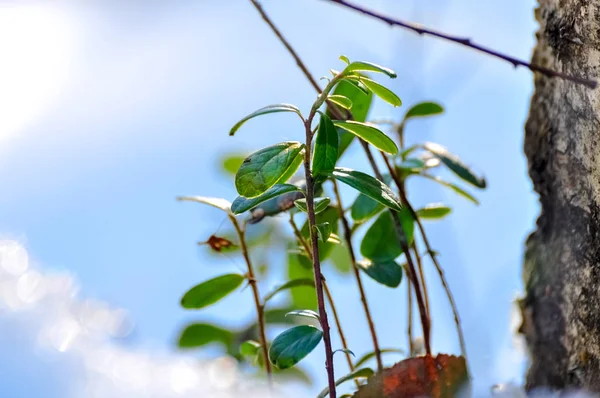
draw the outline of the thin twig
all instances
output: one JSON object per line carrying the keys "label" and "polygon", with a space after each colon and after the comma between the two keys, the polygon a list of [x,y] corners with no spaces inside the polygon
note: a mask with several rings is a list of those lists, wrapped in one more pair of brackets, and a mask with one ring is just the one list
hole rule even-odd
{"label": "thin twig", "polygon": [[[325,292],[328,299],[340,338],[345,355],[350,371],[354,371],[354,365],[349,351],[349,347],[347,343],[346,337],[341,324],[334,301],[327,283],[323,281]],[[311,248],[294,221],[293,215],[291,212],[289,221],[295,236],[305,250],[311,262],[312,262],[312,255]],[[358,389],[360,384],[355,379],[355,383]]]}
{"label": "thin twig", "polygon": [[[466,346],[463,332],[457,307],[450,288],[445,277],[443,270],[436,257],[428,239],[424,228],[420,219],[413,208],[407,200],[405,192],[401,189],[400,191],[401,199],[407,203],[407,207],[418,226],[422,239],[438,273],[452,310],[457,331],[462,356],[466,358]],[[403,185],[402,182],[395,172],[393,167],[383,152],[382,154],[384,160],[392,178],[396,185],[400,187]]]}
{"label": "thin twig", "polygon": [[344,231],[344,237],[349,254],[356,281],[359,291],[360,297],[370,331],[372,339],[378,367],[378,372],[383,371],[383,363],[381,357],[381,352],[373,320],[362,281],[359,269],[358,270],[355,252],[353,246],[351,229],[347,219],[344,213],[341,199],[341,195],[336,181],[332,180],[334,192],[336,197],[338,213],[341,220]]}
{"label": "thin twig", "polygon": [[268,378],[269,386],[272,387],[272,370],[268,355],[268,347],[265,329],[264,312],[264,306],[262,305],[254,272],[245,238],[245,231],[240,226],[233,214],[229,214],[229,217],[238,235],[243,256],[247,265],[248,272],[247,273],[248,280],[252,290],[257,313],[257,320],[261,342],[261,347],[263,352],[265,367]]}
{"label": "thin twig", "polygon": [[407,331],[409,343],[409,356],[412,356],[414,351],[413,334],[413,316],[412,312],[413,308],[412,297],[412,284],[407,282],[408,301],[407,299],[408,304],[407,319],[408,317],[407,327]]}
{"label": "thin twig", "polygon": [[430,327],[431,325],[431,317],[429,303],[429,296],[426,282],[425,278],[422,264],[421,257],[417,250],[416,243],[413,242],[412,249],[413,247],[413,252],[415,257],[419,273],[420,282],[422,287],[425,301],[425,305],[429,319]]}
{"label": "thin twig", "polygon": [[420,25],[395,19],[380,13],[363,8],[363,7],[352,4],[344,0],[326,0],[332,2],[382,21],[392,26],[397,26],[414,32],[420,35],[428,35],[459,44],[510,63],[515,67],[522,66],[530,70],[551,78],[555,77],[581,84],[594,90],[599,83],[595,80],[574,76],[538,65],[533,64],[499,52],[495,50],[474,43],[468,38],[460,37],[447,34],[424,27]]}

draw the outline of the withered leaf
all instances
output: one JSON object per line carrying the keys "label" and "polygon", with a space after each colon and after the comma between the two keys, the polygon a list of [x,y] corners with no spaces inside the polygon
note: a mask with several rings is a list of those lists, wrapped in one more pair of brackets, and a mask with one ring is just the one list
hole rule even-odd
{"label": "withered leaf", "polygon": [[201,245],[205,244],[210,246],[212,250],[218,252],[222,252],[223,249],[228,249],[236,246],[235,245],[235,244],[229,240],[225,238],[216,236],[212,234],[206,242],[199,242],[200,246]]}

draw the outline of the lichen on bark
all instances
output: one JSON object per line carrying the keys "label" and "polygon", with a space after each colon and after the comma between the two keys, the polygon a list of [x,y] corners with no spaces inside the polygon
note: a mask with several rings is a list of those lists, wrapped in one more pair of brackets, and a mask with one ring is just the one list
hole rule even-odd
{"label": "lichen on bark", "polygon": [[[593,90],[562,80],[536,75],[529,116],[526,123],[524,148],[534,189],[539,195],[541,210],[535,230],[527,239],[523,269],[525,296],[521,301],[523,323],[520,330],[525,336],[530,353],[530,366],[527,376],[527,389],[545,387],[558,390],[581,388],[600,393],[600,90]],[[588,0],[540,0],[535,13],[539,28],[532,62],[574,75],[596,79],[600,74],[600,2]]]}

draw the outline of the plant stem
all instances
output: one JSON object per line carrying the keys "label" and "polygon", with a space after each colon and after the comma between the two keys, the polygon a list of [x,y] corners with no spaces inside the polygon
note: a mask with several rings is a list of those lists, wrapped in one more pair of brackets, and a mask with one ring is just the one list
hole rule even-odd
{"label": "plant stem", "polygon": [[[466,346],[464,336],[458,311],[453,295],[445,277],[443,269],[437,260],[421,221],[413,208],[407,200],[407,207],[418,226],[422,238],[427,250],[438,273],[452,310],[457,331],[462,356],[467,360],[466,351]],[[390,163],[386,156],[382,154],[387,167],[393,180],[398,187],[402,186],[402,182],[395,172],[393,167]],[[400,192],[402,201],[406,199],[405,193],[401,188]]]}
{"label": "plant stem", "polygon": [[247,273],[248,280],[252,290],[257,313],[257,323],[259,327],[259,332],[261,341],[261,345],[264,357],[265,369],[266,369],[269,386],[272,389],[272,370],[268,355],[268,349],[265,329],[264,312],[264,306],[262,305],[254,272],[245,238],[245,229],[241,228],[234,215],[230,214],[229,217],[238,235],[243,256],[247,265],[248,272]]}
{"label": "plant stem", "polygon": [[422,264],[421,257],[417,250],[416,243],[413,242],[412,248],[413,250],[419,273],[420,282],[422,286],[425,300],[425,305],[429,319],[430,327],[431,325],[431,320],[429,302],[428,291],[425,278]]}
{"label": "plant stem", "polygon": [[413,307],[412,298],[412,284],[407,282],[408,301],[407,299],[408,304],[407,319],[408,317],[407,328],[407,332],[409,343],[409,356],[413,357],[412,356],[414,351],[413,334],[413,316],[412,311]]}
{"label": "plant stem", "polygon": [[[331,398],[336,398],[336,388],[333,363],[333,354],[331,342],[330,331],[323,293],[323,282],[324,278],[322,274],[321,269],[318,241],[318,236],[315,230],[316,218],[314,208],[314,190],[315,182],[311,170],[311,159],[312,137],[311,123],[317,110],[313,108],[305,123],[306,140],[305,144],[306,148],[304,162],[306,185],[306,198],[309,230],[312,249],[313,259],[312,259],[319,314],[325,348],[326,360],[325,365],[327,370],[330,393]],[[322,96],[327,94],[323,91]]]}
{"label": "plant stem", "polygon": [[[350,371],[354,371],[354,365],[352,361],[351,355],[347,352],[349,348],[337,311],[334,301],[327,283],[323,280],[323,286],[332,311],[333,316],[336,324],[342,345],[345,351],[345,355]],[[302,235],[295,222],[291,213],[290,215],[290,223],[295,235],[302,245],[306,251],[312,263],[312,253],[307,241]],[[359,384],[358,381],[355,380],[358,389]]]}
{"label": "plant stem", "polygon": [[382,21],[391,26],[397,26],[414,32],[420,35],[427,35],[435,37],[462,45],[491,56],[508,62],[515,67],[522,66],[539,73],[550,78],[555,77],[581,84],[592,89],[597,87],[598,81],[570,75],[538,65],[533,64],[482,46],[474,43],[468,38],[454,36],[430,29],[426,28],[421,25],[411,23],[392,18],[377,12],[366,9],[343,0],[327,0]]}
{"label": "plant stem", "polygon": [[347,219],[344,213],[341,195],[336,181],[332,180],[334,192],[336,197],[338,213],[341,220],[344,231],[344,237],[350,257],[354,274],[359,291],[360,297],[368,324],[372,339],[378,367],[378,372],[383,371],[383,366],[380,348],[374,324],[361,278],[360,272],[357,266],[356,257],[352,241],[352,233]]}

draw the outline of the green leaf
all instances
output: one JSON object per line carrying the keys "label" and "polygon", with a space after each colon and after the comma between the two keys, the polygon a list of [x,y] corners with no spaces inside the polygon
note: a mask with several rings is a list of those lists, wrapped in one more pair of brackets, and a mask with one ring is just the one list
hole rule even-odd
{"label": "green leaf", "polygon": [[325,242],[327,242],[332,231],[329,222],[324,222],[326,223],[316,224],[314,227],[320,241]]}
{"label": "green leaf", "polygon": [[333,351],[333,355],[337,352],[342,352],[350,355],[354,357],[356,357],[355,356],[354,352],[349,349],[338,349]]}
{"label": "green leaf", "polygon": [[[359,194],[351,208],[351,215],[352,219],[358,223],[362,223],[366,221],[377,214],[386,207],[378,202],[363,194]],[[390,174],[386,174],[382,177],[384,178],[384,183],[389,186],[392,180]]]}
{"label": "green leaf", "polygon": [[285,290],[295,288],[301,286],[305,286],[314,288],[315,285],[313,280],[308,278],[302,278],[298,279],[294,279],[287,282],[276,287],[269,293],[264,297],[263,302],[266,303],[271,299],[278,293]]}
{"label": "green leaf", "polygon": [[302,325],[291,328],[285,331],[276,337],[272,343],[269,350],[269,360],[280,369],[286,369],[292,367],[308,355],[319,343],[323,336],[323,332],[315,327],[307,325]]}
{"label": "green leaf", "polygon": [[417,210],[416,214],[419,218],[426,219],[439,219],[443,218],[451,212],[451,208],[447,207],[442,204],[437,204],[427,204],[424,208]]}
{"label": "green leaf", "polygon": [[352,265],[349,253],[347,247],[343,245],[335,245],[332,251],[330,256],[330,260],[333,265],[337,271],[343,274],[348,274],[352,269]]}
{"label": "green leaf", "polygon": [[[320,198],[314,198],[314,210],[315,214],[318,214],[325,210],[329,206],[330,202],[330,197],[322,197]],[[308,212],[307,204],[305,198],[295,200],[294,204],[298,209],[304,212]]]}
{"label": "green leaf", "polygon": [[367,174],[352,169],[337,167],[331,175],[331,176],[343,183],[347,184],[362,193],[380,203],[392,209],[399,211],[403,208],[400,201],[389,187],[382,182]]}
{"label": "green leaf", "polygon": [[303,152],[305,145],[299,142],[292,141],[277,144],[260,150],[255,152],[245,159],[242,165],[236,174],[235,183],[236,188],[239,194],[247,198],[253,198],[262,194],[274,185],[281,181],[294,168],[299,166],[295,159]]}
{"label": "green leaf", "polygon": [[426,143],[423,147],[440,159],[441,162],[443,163],[460,178],[474,186],[482,189],[486,187],[486,182],[484,178],[476,176],[457,156],[447,151],[447,149],[435,143]]}
{"label": "green leaf", "polygon": [[[264,217],[277,215],[294,207],[294,201],[304,197],[304,191],[306,187],[304,180],[302,180],[295,183],[299,190],[286,193],[268,200],[260,204],[251,210],[251,215],[247,220],[247,224],[255,224],[261,221]],[[270,243],[267,238],[264,243]]]}
{"label": "green leaf", "polygon": [[365,141],[371,144],[380,150],[393,155],[398,153],[398,149],[394,141],[383,132],[375,127],[365,123],[354,121],[338,121],[340,120],[332,122],[335,126],[343,129],[361,138]]}
{"label": "green leaf", "polygon": [[[356,361],[355,365],[355,368],[358,368],[365,363],[376,356],[376,353],[373,351],[366,354]],[[404,351],[400,349],[396,349],[390,348],[392,349],[381,349],[380,352],[381,354],[388,353],[397,353],[404,354]]]}
{"label": "green leaf", "polygon": [[348,98],[342,95],[331,95],[329,96],[328,96],[327,100],[332,102],[337,105],[349,111],[352,107],[352,101]]}
{"label": "green leaf", "polygon": [[338,58],[342,61],[347,64],[351,63],[350,62],[348,58],[346,56],[342,55]]}
{"label": "green leaf", "polygon": [[246,278],[239,274],[225,274],[206,281],[192,288],[182,297],[181,302],[182,307],[188,309],[201,309],[217,302],[238,288]]}
{"label": "green leaf", "polygon": [[195,348],[204,346],[208,344],[216,342],[225,345],[227,345],[231,343],[233,339],[233,335],[231,331],[210,324],[200,323],[197,323],[186,326],[179,338],[178,342],[179,348]]}
{"label": "green leaf", "polygon": [[[392,213],[388,211],[381,214],[367,231],[361,243],[360,251],[363,256],[375,262],[384,262],[395,259],[403,252],[401,244],[395,228]],[[409,247],[412,243],[414,234],[414,221],[408,209],[404,209],[395,215],[399,218]]]}
{"label": "green leaf", "polygon": [[222,158],[221,163],[222,161],[223,170],[230,174],[235,175],[237,171],[243,162],[247,155],[239,154],[227,154]]}
{"label": "green leaf", "polygon": [[240,354],[244,356],[253,356],[257,355],[261,346],[261,344],[253,340],[248,340],[243,342],[240,346]]}
{"label": "green leaf", "polygon": [[425,168],[425,163],[423,160],[416,158],[410,158],[401,162],[397,167],[404,170],[417,170]]}
{"label": "green leaf", "polygon": [[360,82],[366,86],[369,90],[382,99],[395,107],[403,105],[401,99],[393,92],[389,89],[382,85],[370,79],[366,78],[360,78]]}
{"label": "green leaf", "polygon": [[[337,386],[347,381],[360,378],[367,378],[371,377],[374,373],[373,369],[367,368],[361,368],[363,369],[358,369],[342,377],[335,382],[336,387]],[[316,398],[325,398],[329,393],[329,387],[326,387],[323,391],[322,390]]]}
{"label": "green leaf", "polygon": [[191,197],[187,196],[177,197],[177,200],[182,201],[192,201],[201,203],[209,205],[222,210],[228,213],[230,212],[231,203],[224,199],[220,198],[208,197],[197,196]]}
{"label": "green leaf", "polygon": [[292,112],[298,114],[302,120],[302,116],[300,110],[296,106],[289,104],[276,104],[274,105],[270,105],[262,108],[246,116],[233,126],[229,133],[230,136],[233,136],[238,129],[246,122],[251,119],[255,117],[267,114],[281,112]]}
{"label": "green leaf", "polygon": [[298,186],[290,184],[276,184],[267,190],[260,196],[249,199],[239,195],[233,202],[231,206],[231,210],[233,214],[240,214],[252,209],[260,204],[283,194],[291,192],[301,192],[301,190]]}
{"label": "green leaf", "polygon": [[[314,275],[311,262],[305,256],[288,252],[287,257],[287,278],[291,280],[298,279],[314,279]],[[313,286],[299,286],[290,290],[289,289],[293,308],[306,308],[315,310],[318,308],[313,281]],[[295,243],[290,243],[288,247],[292,248],[296,248]]]}
{"label": "green leaf", "polygon": [[304,317],[318,320],[320,319],[319,314],[312,310],[295,310],[286,314],[286,316],[293,316]]}
{"label": "green leaf", "polygon": [[422,176],[438,183],[441,185],[451,189],[456,193],[474,203],[475,205],[479,205],[479,201],[472,195],[455,184],[446,181],[439,177],[432,176],[427,174],[420,174]]}
{"label": "green leaf", "polygon": [[423,102],[415,105],[409,109],[404,117],[405,121],[411,118],[429,116],[443,113],[444,111],[442,106],[434,102]]}
{"label": "green leaf", "polygon": [[331,172],[335,167],[338,157],[339,139],[337,131],[330,118],[322,113],[315,143],[312,168],[313,175],[317,176]]}
{"label": "green leaf", "polygon": [[377,282],[389,287],[394,288],[398,287],[402,279],[402,268],[395,262],[391,260],[373,262],[370,260],[363,260],[358,262],[357,261],[357,266],[362,270],[370,277]]}
{"label": "green leaf", "polygon": [[[316,224],[321,224],[328,222],[331,227],[331,233],[338,233],[339,214],[336,207],[331,205],[326,209],[316,216]],[[320,258],[322,262],[329,256],[335,245],[335,243],[318,241]],[[301,229],[301,233],[306,239],[310,241],[310,231],[308,226],[308,222],[305,222]],[[312,265],[306,257],[303,257],[300,261],[308,268],[312,270]],[[302,308],[311,308],[309,307],[303,306]]]}
{"label": "green leaf", "polygon": [[392,78],[396,78],[397,74],[392,70],[373,63],[367,62],[356,61],[351,63],[344,69],[343,73],[348,74],[351,72],[367,71],[370,72],[382,73],[387,75]]}

